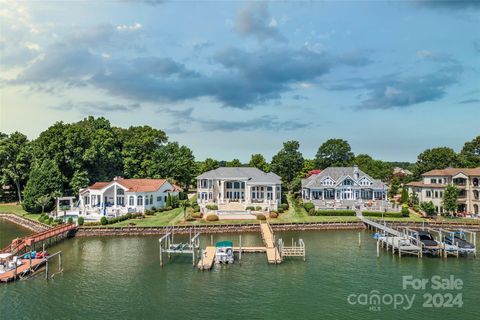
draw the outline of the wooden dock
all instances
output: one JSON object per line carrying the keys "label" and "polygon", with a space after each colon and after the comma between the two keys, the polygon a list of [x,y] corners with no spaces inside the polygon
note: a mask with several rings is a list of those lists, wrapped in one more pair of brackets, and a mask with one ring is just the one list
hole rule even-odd
{"label": "wooden dock", "polygon": [[207,246],[205,250],[203,250],[201,255],[200,260],[198,263],[198,268],[201,270],[210,270],[213,266],[215,258],[216,248],[213,246]]}
{"label": "wooden dock", "polygon": [[282,259],[279,251],[275,244],[275,240],[272,228],[271,227],[268,223],[260,223],[262,238],[266,248],[267,261],[270,263],[274,264],[278,264],[282,262]]}
{"label": "wooden dock", "polygon": [[15,269],[6,272],[2,274],[0,274],[0,282],[10,282],[27,275],[28,274],[33,270],[45,263],[46,263],[47,259],[41,258],[43,259],[21,259],[19,260],[23,263]]}

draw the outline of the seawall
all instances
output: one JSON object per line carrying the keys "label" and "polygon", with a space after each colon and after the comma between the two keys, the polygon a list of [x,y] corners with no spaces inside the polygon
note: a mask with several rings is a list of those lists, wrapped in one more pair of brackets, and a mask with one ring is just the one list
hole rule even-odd
{"label": "seawall", "polygon": [[14,214],[4,213],[0,213],[0,219],[3,219],[16,224],[20,226],[30,230],[33,232],[41,232],[50,229],[51,227],[45,224],[28,219]]}

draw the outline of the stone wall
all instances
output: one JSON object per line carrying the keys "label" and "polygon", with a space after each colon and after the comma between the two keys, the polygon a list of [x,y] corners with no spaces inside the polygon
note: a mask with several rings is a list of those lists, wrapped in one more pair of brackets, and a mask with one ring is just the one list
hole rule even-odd
{"label": "stone wall", "polygon": [[34,232],[41,232],[47,230],[51,228],[50,226],[39,222],[24,218],[20,216],[14,214],[4,213],[0,213],[0,219],[4,219],[20,226],[28,229]]}

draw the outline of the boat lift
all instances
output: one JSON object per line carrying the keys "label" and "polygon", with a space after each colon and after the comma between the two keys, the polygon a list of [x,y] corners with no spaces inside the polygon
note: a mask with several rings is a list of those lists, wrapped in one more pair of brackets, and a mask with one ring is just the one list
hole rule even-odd
{"label": "boat lift", "polygon": [[195,233],[195,229],[193,230],[194,234],[192,237],[192,230],[190,230],[189,238],[189,242],[174,243],[174,228],[172,228],[170,232],[168,229],[165,235],[159,239],[159,248],[160,266],[163,267],[163,254],[165,251],[168,255],[168,259],[170,259],[172,254],[192,254],[192,265],[195,266],[196,259],[196,255],[195,251],[197,251],[197,256],[200,249],[200,232]]}

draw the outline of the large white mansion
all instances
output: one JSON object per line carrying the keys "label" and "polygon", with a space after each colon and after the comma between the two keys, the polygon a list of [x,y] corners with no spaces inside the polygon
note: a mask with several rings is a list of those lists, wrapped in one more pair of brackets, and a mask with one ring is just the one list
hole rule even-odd
{"label": "large white mansion", "polygon": [[351,167],[329,167],[317,174],[314,174],[307,178],[302,180],[302,200],[314,203],[315,207],[320,208],[347,208],[351,209],[359,205],[367,207],[372,210],[379,210],[384,209],[388,187],[382,181],[373,178],[362,171],[356,165]]}
{"label": "large white mansion", "polygon": [[200,205],[212,204],[225,205],[232,203],[236,203],[241,204],[236,208],[245,208],[249,206],[260,206],[264,210],[276,210],[281,202],[281,178],[277,175],[273,173],[266,173],[256,168],[250,167],[222,167],[217,169],[206,172],[197,177],[197,200]]}

